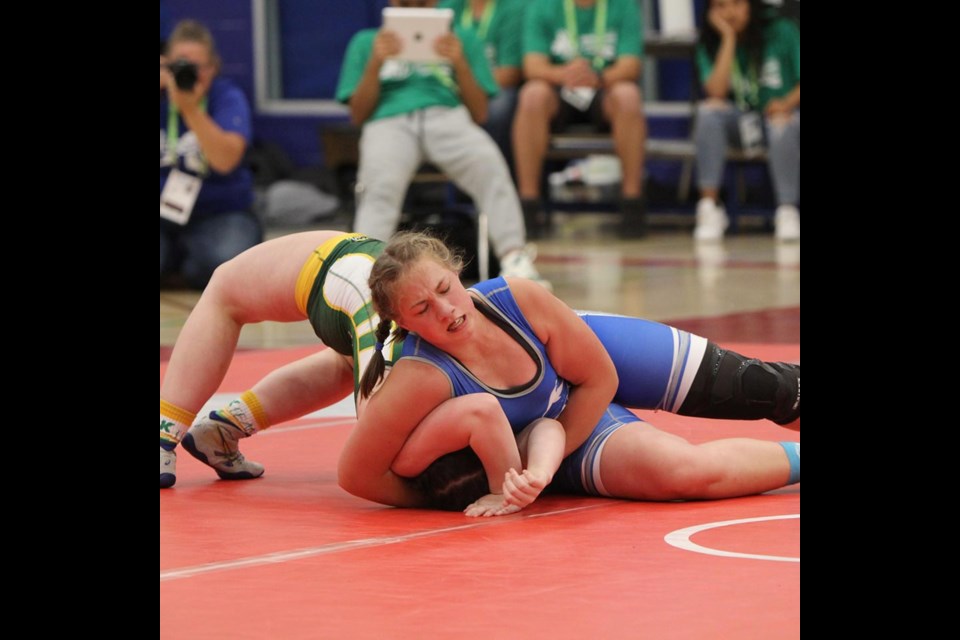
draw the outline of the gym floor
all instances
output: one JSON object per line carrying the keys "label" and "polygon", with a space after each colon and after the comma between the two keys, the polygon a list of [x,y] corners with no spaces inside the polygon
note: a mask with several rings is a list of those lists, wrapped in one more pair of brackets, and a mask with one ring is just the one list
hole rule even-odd
{"label": "gym floor", "polygon": [[[800,638],[800,487],[796,485],[760,496],[715,502],[641,503],[607,499],[546,496],[516,516],[475,520],[459,514],[387,508],[352,497],[336,485],[336,459],[354,421],[349,401],[292,423],[276,426],[241,444],[245,454],[267,466],[263,479],[226,483],[185,453],[179,456],[177,486],[160,495],[160,638],[493,638]],[[554,284],[554,293],[574,308],[639,316],[672,324],[759,358],[800,362],[800,245],[779,245],[757,228],[726,239],[722,245],[695,246],[688,228],[657,229],[645,240],[621,241],[613,231],[615,220],[599,214],[560,215],[551,238],[538,242],[538,270]],[[249,388],[257,379],[278,366],[322,348],[307,323],[287,325],[266,323],[245,328],[238,353],[213,406]],[[651,423],[698,443],[727,436],[799,441],[799,434],[766,422],[717,422],[639,411]],[[160,290],[160,379],[171,348],[198,295],[194,291]]]}

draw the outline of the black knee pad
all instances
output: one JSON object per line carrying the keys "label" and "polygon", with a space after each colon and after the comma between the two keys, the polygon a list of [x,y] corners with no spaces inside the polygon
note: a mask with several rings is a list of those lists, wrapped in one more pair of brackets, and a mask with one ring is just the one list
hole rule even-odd
{"label": "black knee pad", "polygon": [[783,425],[791,423],[800,417],[800,365],[784,363],[772,363],[746,358],[734,352],[724,350],[711,342],[685,401],[678,412],[682,415],[729,419],[768,419]]}

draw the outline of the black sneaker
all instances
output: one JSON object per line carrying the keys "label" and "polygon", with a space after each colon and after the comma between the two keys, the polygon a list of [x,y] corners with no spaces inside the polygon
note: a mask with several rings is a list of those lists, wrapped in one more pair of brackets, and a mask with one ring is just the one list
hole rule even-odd
{"label": "black sneaker", "polygon": [[548,219],[541,202],[539,199],[521,199],[521,205],[528,239],[537,239],[545,236],[548,228]]}
{"label": "black sneaker", "polygon": [[640,238],[645,236],[647,232],[646,203],[642,196],[635,198],[624,198],[620,200],[619,207],[621,218],[621,232],[622,236],[630,238]]}

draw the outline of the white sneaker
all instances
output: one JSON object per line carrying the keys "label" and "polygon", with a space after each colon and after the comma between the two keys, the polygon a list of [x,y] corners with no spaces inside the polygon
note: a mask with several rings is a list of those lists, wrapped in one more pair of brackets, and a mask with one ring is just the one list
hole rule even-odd
{"label": "white sneaker", "polygon": [[176,481],[176,455],[175,451],[168,451],[160,446],[160,488],[168,488],[173,486]]}
{"label": "white sneaker", "polygon": [[264,468],[261,464],[248,460],[238,451],[238,439],[247,436],[243,431],[219,415],[215,411],[195,422],[181,442],[182,446],[193,456],[216,471],[220,478],[227,480],[242,480],[260,477],[264,472]]}
{"label": "white sneaker", "polygon": [[500,273],[500,277],[519,277],[528,279],[538,283],[549,291],[553,290],[552,285],[549,281],[543,278],[536,269],[533,264],[536,256],[536,248],[532,245],[528,244],[524,249],[516,250],[509,253],[501,259],[500,264],[501,268]]}
{"label": "white sneaker", "polygon": [[723,238],[725,231],[730,224],[724,208],[709,198],[701,198],[697,205],[696,214],[696,227],[694,231],[694,239],[700,241],[719,241]]}
{"label": "white sneaker", "polygon": [[793,205],[779,205],[775,214],[775,238],[780,241],[785,241],[787,242],[800,240],[800,217],[798,209]]}

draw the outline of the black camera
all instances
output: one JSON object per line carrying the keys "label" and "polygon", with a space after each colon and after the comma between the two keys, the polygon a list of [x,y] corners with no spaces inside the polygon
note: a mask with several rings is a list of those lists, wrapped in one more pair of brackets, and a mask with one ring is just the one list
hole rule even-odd
{"label": "black camera", "polygon": [[194,63],[184,59],[179,59],[167,65],[174,78],[177,88],[184,91],[192,91],[198,79],[198,66]]}

